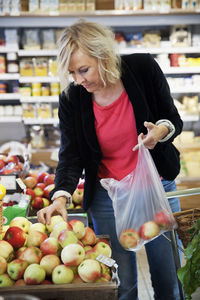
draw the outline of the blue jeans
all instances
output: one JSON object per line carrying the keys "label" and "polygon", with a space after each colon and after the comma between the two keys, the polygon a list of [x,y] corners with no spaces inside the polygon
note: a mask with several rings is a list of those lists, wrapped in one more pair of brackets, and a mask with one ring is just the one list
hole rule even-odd
{"label": "blue jeans", "polygon": [[[119,287],[119,300],[138,300],[137,279],[137,274],[136,253],[133,251],[128,251],[123,249],[119,242],[116,234],[114,214],[112,205],[112,201],[109,197],[107,192],[98,181],[96,188],[95,198],[90,209],[90,212],[94,227],[95,233],[99,235],[104,234],[108,234],[110,237],[112,248],[112,255],[118,265],[118,272],[121,283]],[[146,252],[150,271],[152,284],[154,291],[154,298],[157,300],[178,300],[180,299],[175,266],[171,243],[162,235],[145,245]],[[166,192],[176,190],[176,186],[174,181],[168,181],[162,180],[163,185]],[[173,198],[169,200],[171,208],[173,212],[180,211],[179,198]]]}

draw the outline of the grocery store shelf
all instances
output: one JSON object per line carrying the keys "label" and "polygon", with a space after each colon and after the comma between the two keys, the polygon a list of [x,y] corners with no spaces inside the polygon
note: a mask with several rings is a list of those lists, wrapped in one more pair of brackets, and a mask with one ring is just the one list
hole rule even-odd
{"label": "grocery store shelf", "polygon": [[160,54],[167,53],[165,54],[176,53],[200,53],[200,47],[164,47],[160,46],[162,47],[153,47],[149,48],[139,47],[129,47],[122,49],[119,50],[121,54],[141,53],[143,53]]}
{"label": "grocery store shelf", "polygon": [[47,27],[52,26],[53,22],[58,27],[62,27],[69,26],[76,21],[82,17],[91,21],[98,22],[110,26],[140,26],[144,26],[144,24],[149,26],[156,25],[171,25],[179,23],[182,24],[199,24],[199,20],[200,10],[194,10],[171,9],[170,10],[160,11],[162,10],[153,11],[139,10],[135,11],[127,10],[107,10],[85,11],[84,12],[78,11],[72,11],[68,13],[61,14],[55,15],[40,13],[34,14],[26,13],[22,13],[16,16],[7,16],[1,15],[0,22],[0,27]]}
{"label": "grocery store shelf", "polygon": [[199,115],[181,115],[181,114],[180,112],[181,117],[184,122],[194,122],[199,121]]}
{"label": "grocery store shelf", "polygon": [[18,122],[22,122],[22,117],[18,116],[1,116],[0,119],[0,123],[9,123]]}
{"label": "grocery store shelf", "polygon": [[0,100],[19,100],[20,98],[20,94],[16,93],[9,93],[1,94],[0,92]]}
{"label": "grocery store shelf", "polygon": [[58,119],[56,118],[46,119],[36,118],[32,119],[34,118],[23,118],[23,121],[25,125],[33,125],[38,124],[43,125],[41,124],[46,125],[44,124],[57,125],[58,123]]}
{"label": "grocery store shelf", "polygon": [[182,87],[170,87],[171,93],[178,94],[196,93],[194,94],[199,93],[200,93],[200,85],[199,87],[195,86],[194,87],[192,86],[186,86]]}
{"label": "grocery store shelf", "polygon": [[17,52],[19,49],[17,45],[15,46],[16,45],[12,45],[7,47],[5,46],[0,46],[0,53]]}
{"label": "grocery store shelf", "polygon": [[56,77],[52,76],[53,77],[47,76],[25,76],[27,77],[23,76],[25,77],[19,77],[19,82],[22,83],[31,83],[29,82],[34,83],[39,82],[44,83],[59,82],[59,78],[55,76]]}
{"label": "grocery store shelf", "polygon": [[38,50],[19,50],[18,52],[18,56],[24,57],[35,56],[56,56],[58,52],[56,49],[40,49]]}
{"label": "grocery store shelf", "polygon": [[57,103],[58,101],[58,96],[21,96],[20,99],[21,102],[24,103],[30,102],[32,103],[39,102],[43,102],[43,103],[45,102],[50,103],[54,102]]}
{"label": "grocery store shelf", "polygon": [[187,74],[200,73],[200,67],[172,67],[166,68],[161,66],[162,69],[165,74]]}
{"label": "grocery store shelf", "polygon": [[5,74],[0,74],[0,80],[18,80],[20,76],[19,75],[18,73],[8,74],[10,73],[3,73]]}

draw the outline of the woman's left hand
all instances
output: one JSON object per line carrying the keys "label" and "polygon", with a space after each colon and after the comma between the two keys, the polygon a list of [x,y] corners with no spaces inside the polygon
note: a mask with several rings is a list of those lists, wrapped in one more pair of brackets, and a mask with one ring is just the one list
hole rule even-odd
{"label": "woman's left hand", "polygon": [[[147,129],[147,133],[145,136],[142,132],[139,136],[142,140],[144,145],[147,149],[152,149],[155,147],[159,140],[163,139],[169,132],[169,130],[165,125],[159,124],[161,125],[156,125],[150,122],[145,121],[144,124],[144,125]],[[138,143],[133,149],[133,151],[137,150],[139,147]]]}

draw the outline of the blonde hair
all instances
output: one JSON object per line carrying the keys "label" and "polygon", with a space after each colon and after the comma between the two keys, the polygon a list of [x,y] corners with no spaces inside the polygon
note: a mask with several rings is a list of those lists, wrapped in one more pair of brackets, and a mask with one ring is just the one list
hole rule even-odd
{"label": "blonde hair", "polygon": [[65,29],[62,33],[58,41],[58,69],[61,85],[61,89],[64,89],[69,83],[69,77],[68,68],[70,59],[73,52],[79,49],[88,55],[93,57],[97,59],[98,63],[98,68],[100,77],[105,87],[109,83],[115,83],[120,77],[120,62],[121,62],[119,54],[116,53],[116,45],[114,37],[114,33],[109,28],[93,22],[89,22],[84,20],[80,20],[71,26]]}

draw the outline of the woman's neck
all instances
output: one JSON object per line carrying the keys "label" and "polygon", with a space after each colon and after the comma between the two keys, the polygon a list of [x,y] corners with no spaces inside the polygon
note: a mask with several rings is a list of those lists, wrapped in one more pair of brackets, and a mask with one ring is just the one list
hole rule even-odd
{"label": "woman's neck", "polygon": [[116,100],[118,99],[122,92],[124,88],[124,87],[120,79],[116,82],[116,83],[105,87],[100,90],[93,93],[93,98],[96,103],[101,106],[106,106],[111,104]]}

